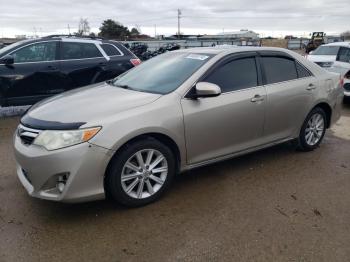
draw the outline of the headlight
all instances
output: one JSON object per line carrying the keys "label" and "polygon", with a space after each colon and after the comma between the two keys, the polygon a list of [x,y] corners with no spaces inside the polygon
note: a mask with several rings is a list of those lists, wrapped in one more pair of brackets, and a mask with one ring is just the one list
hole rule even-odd
{"label": "headlight", "polygon": [[63,131],[55,130],[47,130],[40,133],[36,138],[33,143],[34,145],[42,146],[48,150],[54,150],[66,147],[89,141],[92,138],[98,133],[101,127],[96,127],[92,128],[75,130],[61,130]]}

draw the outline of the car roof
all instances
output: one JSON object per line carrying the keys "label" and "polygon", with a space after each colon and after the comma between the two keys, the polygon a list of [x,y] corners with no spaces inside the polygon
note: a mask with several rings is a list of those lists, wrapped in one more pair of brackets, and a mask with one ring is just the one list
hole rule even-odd
{"label": "car roof", "polygon": [[350,42],[333,42],[335,43],[331,43],[323,45],[324,46],[339,46],[350,47]]}
{"label": "car roof", "polygon": [[282,48],[272,47],[265,47],[249,46],[245,46],[225,45],[218,45],[220,46],[210,47],[199,47],[186,49],[182,49],[175,51],[177,52],[198,53],[216,54],[227,53],[232,53],[246,51],[277,51],[286,53],[290,53],[290,51],[286,49]]}
{"label": "car roof", "polygon": [[70,42],[79,42],[96,43],[100,43],[98,44],[105,43],[111,43],[111,42],[115,43],[119,43],[118,41],[108,40],[102,39],[104,38],[92,37],[83,37],[77,36],[71,35],[73,36],[57,35],[49,35],[51,36],[39,37],[41,38],[28,39],[17,42],[20,44],[30,44],[38,42],[53,40],[58,40]]}

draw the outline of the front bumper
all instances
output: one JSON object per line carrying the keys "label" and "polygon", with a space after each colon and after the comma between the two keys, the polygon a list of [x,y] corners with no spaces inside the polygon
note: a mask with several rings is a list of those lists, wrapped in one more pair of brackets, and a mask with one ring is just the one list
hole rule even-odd
{"label": "front bumper", "polygon": [[[22,184],[31,196],[44,199],[66,202],[81,202],[102,199],[105,197],[104,192],[104,185],[103,183],[105,171],[112,154],[110,150],[91,144],[85,143],[53,151],[48,151],[41,147],[34,145],[24,145],[18,135],[15,135],[14,140],[15,156],[17,163],[17,174]],[[60,191],[57,186],[58,180],[63,175],[67,178],[63,190]]]}

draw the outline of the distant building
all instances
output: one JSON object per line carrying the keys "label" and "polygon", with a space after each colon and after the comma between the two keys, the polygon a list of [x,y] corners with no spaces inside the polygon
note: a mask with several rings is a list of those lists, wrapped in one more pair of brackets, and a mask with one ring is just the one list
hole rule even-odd
{"label": "distant building", "polygon": [[[220,39],[244,39],[255,40],[259,39],[259,34],[258,34],[253,31],[245,29],[241,29],[240,31],[226,32],[220,33],[214,36]],[[209,37],[207,36],[203,36],[202,38]]]}
{"label": "distant building", "polygon": [[25,39],[26,38],[0,38],[0,46],[5,47],[3,46],[9,45],[14,43]]}
{"label": "distant building", "polygon": [[[230,40],[228,41],[237,40],[245,40],[250,41],[259,40],[259,34],[258,34],[253,31],[245,29],[241,29],[240,31],[229,32],[225,32],[213,35],[181,35],[180,39],[185,40],[206,40],[215,41]],[[165,39],[170,40],[175,40],[179,39],[177,35],[171,35],[173,36],[165,37]]]}

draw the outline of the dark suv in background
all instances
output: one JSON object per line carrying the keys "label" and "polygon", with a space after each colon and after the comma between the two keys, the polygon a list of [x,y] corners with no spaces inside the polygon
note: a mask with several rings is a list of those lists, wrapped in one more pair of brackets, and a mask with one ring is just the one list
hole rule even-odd
{"label": "dark suv in background", "polygon": [[139,64],[140,60],[130,51],[118,42],[96,38],[54,35],[33,40],[26,40],[15,43],[0,50],[0,106],[21,105],[31,105],[44,98],[69,90],[79,87],[111,79]]}

